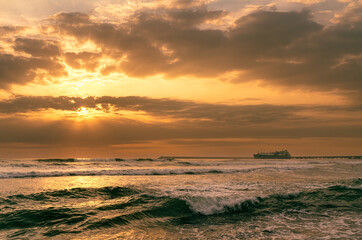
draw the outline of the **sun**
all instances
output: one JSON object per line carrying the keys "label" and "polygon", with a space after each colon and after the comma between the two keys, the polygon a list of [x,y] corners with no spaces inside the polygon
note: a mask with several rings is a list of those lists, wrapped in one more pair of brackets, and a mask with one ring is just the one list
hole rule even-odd
{"label": "sun", "polygon": [[106,116],[110,114],[108,113],[106,113],[100,109],[89,108],[85,107],[79,107],[75,112],[71,113],[74,119],[74,120],[78,121],[88,120],[92,120],[96,118],[103,118],[108,117]]}
{"label": "sun", "polygon": [[81,107],[77,109],[76,113],[78,118],[81,119],[87,119],[92,118],[92,115],[90,109],[89,109],[85,107]]}

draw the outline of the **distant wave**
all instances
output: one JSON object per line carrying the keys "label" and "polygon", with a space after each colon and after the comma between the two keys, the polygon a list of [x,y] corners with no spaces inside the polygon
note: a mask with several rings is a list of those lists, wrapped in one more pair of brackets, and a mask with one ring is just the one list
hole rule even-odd
{"label": "distant wave", "polygon": [[4,167],[20,167],[25,168],[32,167],[36,167],[38,166],[34,164],[18,163],[14,163],[16,164],[1,165]]}
{"label": "distant wave", "polygon": [[[127,225],[139,220],[150,220],[155,219],[173,224],[182,224],[197,221],[206,221],[208,216],[221,217],[227,215],[242,216],[268,215],[288,211],[312,211],[316,213],[328,210],[341,211],[362,212],[362,187],[350,187],[339,185],[334,186],[291,194],[275,194],[264,197],[257,197],[237,202],[233,201],[226,202],[221,198],[215,198],[210,202],[210,198],[202,197],[195,198],[162,196],[130,187],[78,188],[66,190],[44,192],[26,195],[13,195],[0,199],[0,206],[11,206],[15,207],[25,201],[35,201],[34,204],[39,203],[45,204],[43,208],[11,210],[0,214],[0,230],[7,229],[25,229],[45,226],[52,230],[44,233],[45,236],[55,236],[70,230],[54,230],[53,226],[69,226],[76,225],[78,230],[97,229],[107,228],[119,225]],[[102,203],[92,207],[62,207],[46,207],[47,202],[61,201],[67,198],[71,199],[96,198],[103,199]]]}
{"label": "distant wave", "polygon": [[166,161],[165,159],[161,159],[145,158],[131,159],[113,158],[106,159],[102,158],[63,158],[51,158],[47,159],[34,159],[34,161],[43,162],[104,162],[123,161],[151,161],[149,162],[156,161]]}
{"label": "distant wave", "polygon": [[38,159],[35,161],[44,162],[75,162],[75,159],[73,158],[68,158],[66,159]]}
{"label": "distant wave", "polygon": [[25,178],[48,177],[75,176],[99,176],[106,175],[110,176],[133,175],[173,175],[196,174],[203,174],[240,173],[245,172],[256,171],[261,169],[278,170],[294,170],[302,167],[266,167],[250,168],[236,169],[231,167],[229,168],[178,168],[170,169],[172,168],[158,169],[153,168],[147,169],[142,169],[138,168],[130,169],[124,169],[102,170],[60,170],[62,169],[51,171],[28,171],[10,172],[12,171],[4,172],[0,172],[0,178]]}

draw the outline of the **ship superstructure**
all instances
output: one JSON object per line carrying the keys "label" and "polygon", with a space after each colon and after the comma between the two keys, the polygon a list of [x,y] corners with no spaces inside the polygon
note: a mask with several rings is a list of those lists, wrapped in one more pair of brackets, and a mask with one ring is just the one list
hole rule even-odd
{"label": "ship superstructure", "polygon": [[259,152],[256,154],[254,154],[254,158],[257,159],[290,159],[291,157],[290,153],[286,150],[280,150],[282,151],[266,152]]}

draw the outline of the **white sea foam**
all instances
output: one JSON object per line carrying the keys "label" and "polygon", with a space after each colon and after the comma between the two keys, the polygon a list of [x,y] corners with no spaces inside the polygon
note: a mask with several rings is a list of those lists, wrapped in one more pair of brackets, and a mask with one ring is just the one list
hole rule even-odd
{"label": "white sea foam", "polygon": [[189,204],[191,209],[196,212],[206,215],[211,215],[215,214],[224,213],[226,208],[239,208],[241,204],[247,201],[251,201],[249,202],[254,203],[260,202],[259,201],[257,197],[247,198],[230,198],[210,196],[208,197],[196,197],[190,196],[188,197],[184,197],[184,200]]}

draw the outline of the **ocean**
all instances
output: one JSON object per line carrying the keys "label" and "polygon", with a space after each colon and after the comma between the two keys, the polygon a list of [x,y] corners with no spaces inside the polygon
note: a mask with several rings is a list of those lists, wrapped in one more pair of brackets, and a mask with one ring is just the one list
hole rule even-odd
{"label": "ocean", "polygon": [[246,159],[157,159],[1,159],[0,160],[0,239],[362,239],[362,159],[292,159],[286,160]]}

